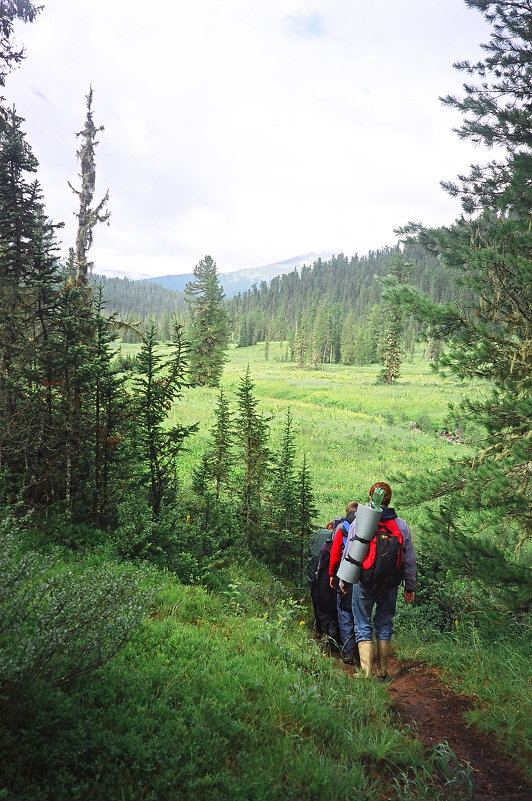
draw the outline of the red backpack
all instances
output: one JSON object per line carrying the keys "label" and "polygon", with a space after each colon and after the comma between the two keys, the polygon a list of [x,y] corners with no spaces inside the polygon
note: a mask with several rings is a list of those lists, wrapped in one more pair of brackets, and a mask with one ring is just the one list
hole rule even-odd
{"label": "red backpack", "polygon": [[394,518],[386,521],[380,521],[376,533],[371,541],[368,554],[362,565],[360,581],[364,585],[378,585],[390,587],[398,586],[402,579],[403,547],[403,536]]}

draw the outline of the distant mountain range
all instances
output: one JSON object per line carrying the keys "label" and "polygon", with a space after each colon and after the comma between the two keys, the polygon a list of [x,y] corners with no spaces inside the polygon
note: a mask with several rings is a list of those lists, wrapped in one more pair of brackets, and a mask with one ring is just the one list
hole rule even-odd
{"label": "distant mountain range", "polygon": [[[220,283],[223,287],[226,297],[230,298],[251,288],[253,284],[260,285],[261,280],[269,283],[271,279],[279,275],[289,273],[305,264],[310,266],[320,258],[325,261],[330,259],[333,254],[325,251],[317,253],[306,253],[289,259],[264,266],[219,274]],[[179,291],[183,291],[187,283],[193,280],[194,276],[190,274],[167,275],[158,277],[144,278],[140,280],[159,284],[167,288]]]}

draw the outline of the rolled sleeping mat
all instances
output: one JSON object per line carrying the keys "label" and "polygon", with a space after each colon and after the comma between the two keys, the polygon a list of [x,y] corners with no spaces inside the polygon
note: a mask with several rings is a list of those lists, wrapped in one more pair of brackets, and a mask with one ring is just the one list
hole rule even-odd
{"label": "rolled sleeping mat", "polygon": [[358,582],[360,577],[362,565],[369,551],[370,543],[376,532],[377,528],[382,512],[380,507],[375,508],[359,505],[357,509],[356,518],[356,533],[354,538],[349,544],[348,550],[345,556],[341,562],[337,574],[338,578],[344,581],[354,584]]}

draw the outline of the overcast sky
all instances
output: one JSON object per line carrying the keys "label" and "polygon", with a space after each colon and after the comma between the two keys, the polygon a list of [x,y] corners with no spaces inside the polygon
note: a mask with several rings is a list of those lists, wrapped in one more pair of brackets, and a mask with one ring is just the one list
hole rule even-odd
{"label": "overcast sky", "polygon": [[451,222],[459,213],[458,201],[449,198],[439,185],[488,157],[452,133],[461,118],[440,103],[437,96],[460,92],[465,77],[451,66],[454,61],[480,57],[480,43],[489,40],[489,27],[482,16],[459,0],[161,0],[153,5],[140,0],[41,0],[46,7],[31,25],[17,25],[16,40],[26,46],[26,62],[8,77],[4,94],[26,120],[27,137],[40,164],[39,173],[49,217],[66,225],[60,235],[65,253],[75,239],[77,201],[66,181],[79,187],[76,132],[82,129],[86,112],[85,97],[92,83],[95,124],[104,126],[97,149],[97,202],[109,187],[110,226],[97,227],[90,256],[97,272],[121,271],[133,277],[189,272],[206,253],[214,257],[220,272],[269,264],[312,251],[361,255],[397,241],[393,229],[412,220],[435,226]]}

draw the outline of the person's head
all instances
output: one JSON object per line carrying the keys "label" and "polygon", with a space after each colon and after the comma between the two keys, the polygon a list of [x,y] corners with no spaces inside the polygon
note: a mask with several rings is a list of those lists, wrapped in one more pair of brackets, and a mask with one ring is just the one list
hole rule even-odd
{"label": "person's head", "polygon": [[369,496],[372,500],[374,491],[378,488],[382,488],[384,491],[384,497],[381,505],[387,506],[391,503],[392,491],[390,485],[384,482],[377,482],[371,487],[369,491]]}
{"label": "person's head", "polygon": [[346,506],[345,515],[347,516],[349,512],[354,511],[356,511],[358,506],[358,502],[351,502]]}

